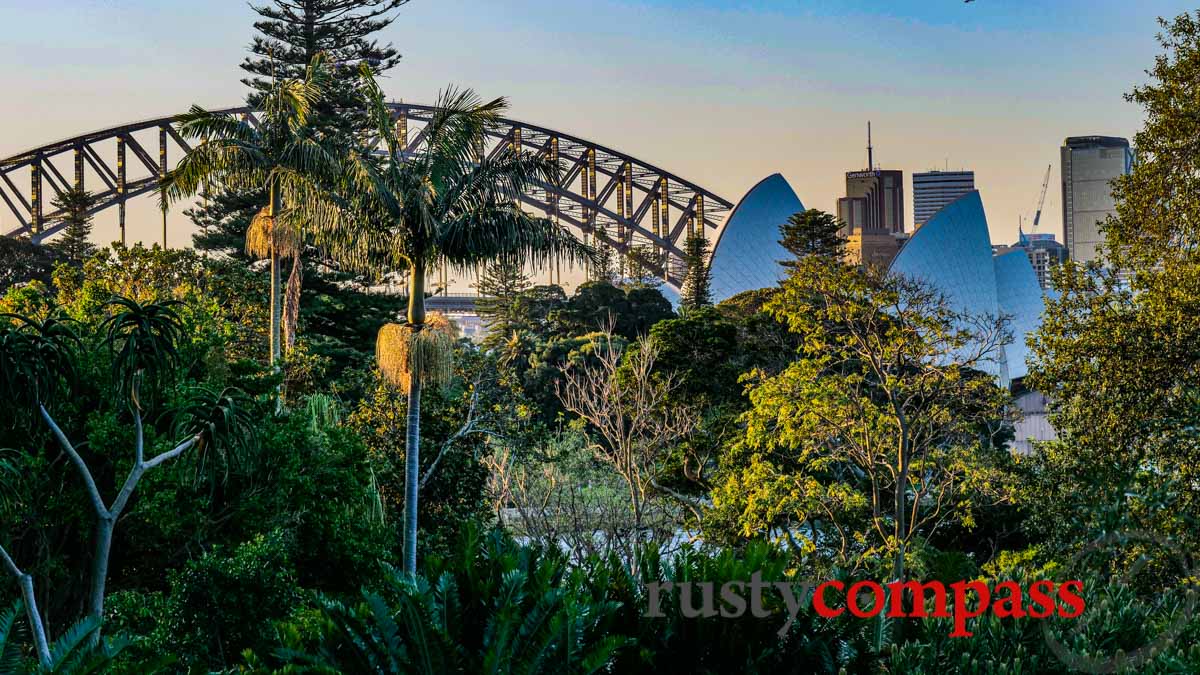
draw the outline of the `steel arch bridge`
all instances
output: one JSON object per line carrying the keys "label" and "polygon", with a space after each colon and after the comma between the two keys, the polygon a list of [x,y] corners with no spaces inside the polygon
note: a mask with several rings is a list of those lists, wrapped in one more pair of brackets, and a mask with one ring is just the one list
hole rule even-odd
{"label": "steel arch bridge", "polygon": [[[511,119],[503,119],[489,134],[483,153],[494,154],[506,146],[547,157],[558,164],[561,178],[555,184],[537,184],[521,197],[524,204],[578,233],[584,240],[612,248],[622,259],[636,259],[640,266],[678,287],[684,274],[684,241],[692,232],[714,240],[734,204],[697,184],[622,152],[565,133]],[[155,190],[162,175],[191,148],[175,127],[176,116],[130,123],[69,138],[0,160],[0,235],[13,236],[27,234],[37,243],[62,229],[61,212],[47,209],[47,194],[61,195],[72,187],[90,187],[97,200],[92,213],[116,207],[122,241],[125,237],[126,204],[130,199]],[[408,156],[421,153],[425,139],[425,127],[436,108],[426,105],[389,103],[398,139],[403,139]],[[236,116],[257,127],[259,119],[251,108],[233,108],[219,111]]]}

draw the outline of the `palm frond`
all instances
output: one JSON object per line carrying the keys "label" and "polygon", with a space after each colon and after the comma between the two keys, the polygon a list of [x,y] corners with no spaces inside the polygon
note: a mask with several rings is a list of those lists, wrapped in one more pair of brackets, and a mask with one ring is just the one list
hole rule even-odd
{"label": "palm frond", "polygon": [[440,233],[438,248],[441,258],[450,264],[460,268],[468,268],[479,262],[513,256],[535,266],[540,266],[554,260],[572,263],[594,264],[598,258],[596,250],[582,242],[566,229],[546,218],[535,216],[524,211],[517,204],[502,204],[476,212],[447,224]]}
{"label": "palm frond", "polygon": [[477,159],[477,150],[481,140],[500,123],[501,115],[507,108],[507,101],[501,97],[484,103],[472,89],[460,89],[450,86],[441,92],[436,103],[436,109],[425,128],[426,143],[425,152],[419,161],[427,165],[429,176],[453,175],[457,169]]}
{"label": "palm frond", "polygon": [[24,609],[21,600],[16,600],[9,608],[0,612],[0,673],[20,673],[23,660],[22,646],[27,639],[28,628],[23,620]]}
{"label": "palm frond", "polygon": [[283,313],[282,332],[285,351],[290,352],[294,346],[298,332],[299,307],[303,274],[303,265],[297,248],[289,253],[292,259],[292,266],[286,286],[283,302]]}
{"label": "palm frond", "polygon": [[366,106],[366,111],[372,127],[386,147],[389,159],[394,162],[400,160],[402,149],[398,145],[392,125],[392,116],[386,105],[385,96],[376,79],[374,73],[368,64],[364,63],[360,68],[360,91],[363,96]]}
{"label": "palm frond", "polygon": [[50,672],[63,672],[68,662],[79,658],[81,652],[89,651],[90,647],[87,643],[92,634],[100,628],[100,618],[94,615],[89,615],[73,625],[60,637],[50,645]]}
{"label": "palm frond", "polygon": [[238,141],[247,145],[261,145],[261,136],[254,126],[247,121],[229,113],[211,112],[199,106],[193,105],[189,110],[178,118],[176,123],[179,132],[185,138],[204,141],[215,139],[224,139]]}
{"label": "palm frond", "polygon": [[221,182],[235,188],[261,187],[265,184],[272,161],[263,147],[252,142],[231,138],[212,138],[195,147],[170,171],[160,180],[159,187],[160,208],[167,208],[170,204],[195,195],[206,183]]}

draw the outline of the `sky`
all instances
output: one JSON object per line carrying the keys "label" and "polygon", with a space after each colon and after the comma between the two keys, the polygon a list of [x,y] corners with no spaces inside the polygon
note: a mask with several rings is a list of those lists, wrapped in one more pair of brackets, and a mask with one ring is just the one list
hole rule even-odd
{"label": "sky", "polygon": [[[1059,147],[1066,136],[1099,134],[1131,137],[1140,126],[1141,111],[1123,99],[1158,54],[1156,18],[1196,9],[1195,4],[1170,0],[749,0],[412,0],[380,38],[393,42],[405,57],[383,82],[390,97],[427,103],[448,83],[473,88],[483,96],[508,96],[512,117],[593,140],[679,174],[735,202],[764,175],[782,172],[807,207],[833,211],[844,190],[844,172],[866,167],[866,121],[872,121],[876,164],[906,173],[906,224],[912,229],[911,172],[939,168],[974,169],[995,243],[1014,241],[1019,217],[1031,218],[1047,164],[1054,165],[1041,230],[1061,234]],[[193,103],[215,108],[239,105],[245,94],[238,66],[254,33],[251,7],[237,0],[0,0],[0,157],[90,130],[184,111]],[[130,208],[130,237],[158,241],[161,225],[151,201]],[[190,225],[181,213],[170,215],[170,245],[190,242]],[[103,242],[115,238],[115,216],[100,216],[95,237]],[[11,230],[12,218],[0,209],[0,229]]]}

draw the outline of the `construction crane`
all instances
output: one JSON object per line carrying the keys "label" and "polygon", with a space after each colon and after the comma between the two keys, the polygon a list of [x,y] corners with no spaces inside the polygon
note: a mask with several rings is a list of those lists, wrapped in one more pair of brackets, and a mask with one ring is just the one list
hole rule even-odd
{"label": "construction crane", "polygon": [[1036,212],[1033,221],[1030,234],[1036,233],[1039,223],[1047,193],[1052,165],[1048,164],[1038,200]]}

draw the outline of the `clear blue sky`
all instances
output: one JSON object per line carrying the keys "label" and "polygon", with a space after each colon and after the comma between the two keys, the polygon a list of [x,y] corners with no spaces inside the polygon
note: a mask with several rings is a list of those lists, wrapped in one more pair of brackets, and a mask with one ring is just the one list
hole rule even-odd
{"label": "clear blue sky", "polygon": [[[697,0],[412,0],[385,35],[406,57],[385,83],[391,96],[428,102],[442,85],[454,83],[511,99],[513,116],[588,137],[661,165],[735,200],[760,177],[781,170],[808,206],[831,210],[843,187],[843,172],[865,165],[865,124],[873,120],[877,162],[907,173],[944,166],[974,168],[996,240],[1013,239],[1019,215],[1031,214],[1046,164],[1055,164],[1043,228],[1059,231],[1058,147],[1065,136],[1092,133],[1131,136],[1140,124],[1140,111],[1121,100],[1157,54],[1155,18],[1194,8],[1176,0],[860,0],[764,0],[741,2]],[[0,108],[0,155],[119,122],[181,111],[193,102],[215,107],[237,104],[244,94],[237,67],[252,36],[252,13],[244,2],[229,0],[0,0],[0,81],[6,94]],[[153,238],[159,226],[147,207],[132,232]]]}

